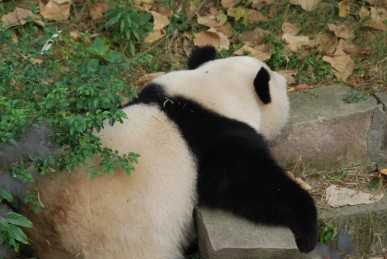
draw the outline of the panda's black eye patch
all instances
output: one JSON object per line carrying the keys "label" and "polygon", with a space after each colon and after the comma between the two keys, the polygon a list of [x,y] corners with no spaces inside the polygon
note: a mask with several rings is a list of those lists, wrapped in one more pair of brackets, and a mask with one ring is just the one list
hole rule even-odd
{"label": "panda's black eye patch", "polygon": [[189,57],[188,62],[188,67],[190,70],[198,68],[198,67],[207,62],[216,59],[216,49],[212,46],[204,46],[200,47],[197,47],[192,50],[192,52]]}
{"label": "panda's black eye patch", "polygon": [[267,70],[266,70],[263,66],[257,74],[254,80],[254,86],[257,94],[264,104],[267,104],[271,102],[270,90],[269,87],[270,75]]}

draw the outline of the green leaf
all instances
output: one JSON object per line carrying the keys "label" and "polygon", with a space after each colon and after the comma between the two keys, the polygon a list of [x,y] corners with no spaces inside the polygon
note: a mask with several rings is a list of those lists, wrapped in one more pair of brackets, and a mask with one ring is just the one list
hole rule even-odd
{"label": "green leaf", "polygon": [[121,55],[119,52],[115,51],[110,51],[104,55],[103,58],[104,59],[109,62],[112,63],[118,59]]}
{"label": "green leaf", "polygon": [[0,201],[1,199],[5,199],[7,202],[11,203],[13,201],[13,197],[12,196],[9,192],[2,189],[0,189],[0,199],[1,197]]}
{"label": "green leaf", "polygon": [[33,227],[33,225],[31,221],[30,221],[25,217],[24,216],[14,212],[8,212],[5,216],[4,218],[8,223],[24,227],[31,228]]}
{"label": "green leaf", "polygon": [[375,176],[373,177],[368,186],[368,188],[369,190],[376,189],[376,190],[380,188],[382,186],[384,178],[383,175],[381,177]]}
{"label": "green leaf", "polygon": [[29,244],[29,243],[28,239],[26,235],[19,227],[14,225],[10,225],[11,229],[12,229],[11,236],[14,239],[24,244]]}

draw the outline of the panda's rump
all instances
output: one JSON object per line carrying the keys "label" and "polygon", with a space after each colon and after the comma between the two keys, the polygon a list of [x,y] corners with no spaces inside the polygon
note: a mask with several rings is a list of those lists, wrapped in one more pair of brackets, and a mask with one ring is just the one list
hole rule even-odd
{"label": "panda's rump", "polygon": [[[38,185],[42,202],[45,206],[40,216],[44,215],[53,227],[46,230],[48,238],[52,238],[51,243],[61,244],[63,251],[74,256],[78,254],[79,258],[177,258],[181,256],[180,246],[175,244],[186,245],[187,231],[191,229],[193,207],[196,201],[196,168],[195,159],[191,154],[177,127],[156,106],[137,104],[124,109],[129,119],[122,124],[118,123],[111,127],[105,124],[105,129],[99,133],[103,145],[123,153],[135,152],[141,155],[135,171],[129,176],[117,170],[114,175],[102,175],[93,180],[87,175],[83,167],[76,168],[73,177],[63,172],[54,176],[42,177]],[[45,224],[38,222],[34,229],[38,235],[45,231]],[[42,258],[48,258],[49,253],[46,249],[41,255]],[[98,159],[93,157],[94,162],[98,163]],[[55,251],[61,250],[56,246]]]}

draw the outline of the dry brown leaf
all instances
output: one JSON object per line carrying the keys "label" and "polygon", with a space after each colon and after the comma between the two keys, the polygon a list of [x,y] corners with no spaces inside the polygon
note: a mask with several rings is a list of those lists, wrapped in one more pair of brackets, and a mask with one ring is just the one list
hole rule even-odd
{"label": "dry brown leaf", "polygon": [[60,4],[70,3],[71,5],[72,1],[73,0],[54,0],[57,4],[62,5]]}
{"label": "dry brown leaf", "polygon": [[[336,47],[342,49],[344,53],[349,54],[366,55],[368,55],[370,51],[370,50],[367,49],[363,50],[357,47],[356,45],[352,44],[349,43],[344,40],[340,40],[338,46]],[[337,55],[336,52],[335,55]]]}
{"label": "dry brown leaf", "polygon": [[225,23],[225,24],[216,27],[217,31],[221,32],[228,38],[230,38],[232,35],[232,27],[229,23]]}
{"label": "dry brown leaf", "polygon": [[340,1],[338,5],[339,9],[339,17],[344,17],[348,16],[348,15],[350,12],[350,0],[344,0]]}
{"label": "dry brown leaf", "polygon": [[206,16],[202,16],[198,15],[197,22],[202,25],[209,27],[217,27],[222,25],[226,23],[227,21],[227,19],[218,19],[219,16],[211,15]]}
{"label": "dry brown leaf", "polygon": [[354,66],[354,62],[350,56],[348,55],[345,55],[341,56],[336,56],[332,57],[328,56],[323,56],[322,60],[328,62],[331,66],[336,77],[339,79],[344,81],[348,79],[348,78],[353,72]]}
{"label": "dry brown leaf", "polygon": [[221,0],[221,3],[224,8],[228,8],[237,6],[241,1],[242,0]]}
{"label": "dry brown leaf", "polygon": [[295,88],[293,89],[298,90],[302,90],[315,88],[315,86],[311,85],[304,84],[300,84],[293,87]]}
{"label": "dry brown leaf", "polygon": [[304,189],[306,190],[310,190],[313,188],[310,185],[301,178],[299,177],[295,177],[293,173],[289,171],[286,172],[288,176],[292,179]]}
{"label": "dry brown leaf", "polygon": [[387,168],[380,170],[380,173],[387,176]]}
{"label": "dry brown leaf", "polygon": [[267,17],[260,12],[256,11],[257,10],[247,9],[242,7],[238,7],[236,8],[228,8],[227,11],[227,15],[234,18],[236,20],[243,19],[247,19],[248,23],[249,22],[255,23],[265,21],[267,20]]}
{"label": "dry brown leaf", "polygon": [[323,53],[330,55],[333,55],[334,52],[338,43],[338,38],[335,37],[335,36],[327,34],[322,32],[323,33],[319,33],[316,37],[316,43],[318,46],[318,50]]}
{"label": "dry brown leaf", "polygon": [[258,9],[256,8],[262,7],[262,9],[265,5],[269,5],[273,4],[276,0],[251,0],[251,4],[253,8]]}
{"label": "dry brown leaf", "polygon": [[321,0],[291,0],[291,3],[296,5],[300,5],[305,11],[312,11],[317,5],[320,1]]}
{"label": "dry brown leaf", "polygon": [[204,31],[194,34],[195,37],[193,41],[195,46],[201,46],[210,45],[218,49],[220,46],[220,39],[218,35],[218,34],[211,32],[205,31]]}
{"label": "dry brown leaf", "polygon": [[216,20],[216,16],[212,15],[208,16],[202,16],[198,15],[197,20],[198,24],[200,24],[209,27],[214,27],[218,25],[218,22]]}
{"label": "dry brown leaf", "polygon": [[162,30],[155,30],[157,31],[149,32],[147,35],[144,39],[144,43],[151,43],[155,42],[160,39],[165,35],[165,32]]}
{"label": "dry brown leaf", "polygon": [[243,43],[251,46],[255,46],[255,45],[263,43],[264,39],[267,35],[271,34],[269,31],[258,28],[257,28],[252,31],[250,31],[244,32],[238,35],[238,40]]}
{"label": "dry brown leaf", "polygon": [[286,22],[284,22],[282,26],[282,30],[284,33],[288,33],[294,35],[296,35],[299,31],[300,29],[298,25]]}
{"label": "dry brown leaf", "polygon": [[301,36],[296,36],[288,33],[284,33],[282,37],[283,41],[284,40],[288,43],[287,47],[293,51],[295,52],[299,51],[302,47],[311,47],[315,45],[315,42],[312,40],[307,36],[299,35]]}
{"label": "dry brown leaf", "polygon": [[363,25],[363,26],[377,30],[383,31],[386,32],[387,30],[387,26],[385,23],[385,22],[387,19],[387,11],[383,8],[379,8],[371,7],[370,10],[371,8],[370,14],[371,12],[371,19],[364,22]]}
{"label": "dry brown leaf", "polygon": [[55,1],[57,0],[49,0],[46,5],[43,2],[39,1],[40,12],[43,17],[47,19],[54,20],[65,20],[69,18],[70,12],[71,0],[63,2],[65,3],[59,4]]}
{"label": "dry brown leaf", "polygon": [[145,75],[141,77],[136,81],[136,85],[140,86],[144,85],[148,83],[154,79],[166,73],[164,72],[153,72],[155,73],[150,73]]}
{"label": "dry brown leaf", "polygon": [[360,18],[364,18],[370,16],[371,14],[371,13],[367,8],[363,7],[361,7],[358,13]]}
{"label": "dry brown leaf", "polygon": [[238,55],[245,55],[246,52],[249,52],[251,56],[252,56],[263,61],[270,59],[272,52],[266,44],[263,44],[259,46],[253,47],[250,46],[246,44],[241,48],[233,53],[233,54]]}
{"label": "dry brown leaf", "polygon": [[268,17],[269,15],[269,18],[273,18],[273,17],[277,16],[277,11],[276,13],[277,7],[274,5],[270,5]]}
{"label": "dry brown leaf", "polygon": [[294,77],[296,76],[297,72],[293,70],[278,70],[280,71],[276,71],[280,74],[285,77],[286,81],[287,81],[288,85],[292,85],[295,84],[295,81]]}
{"label": "dry brown leaf", "polygon": [[23,25],[27,23],[27,17],[31,17],[32,18],[32,22],[38,25],[43,27],[44,23],[40,20],[35,21],[35,18],[40,18],[42,17],[38,15],[34,15],[31,10],[20,8],[16,8],[14,11],[2,16],[1,20],[4,24],[13,27],[11,26]]}
{"label": "dry brown leaf", "polygon": [[70,35],[74,40],[79,41],[81,40],[81,36],[79,32],[80,31],[70,31]]}
{"label": "dry brown leaf", "polygon": [[370,8],[371,12],[371,18],[377,20],[379,20],[383,22],[387,20],[387,12],[384,8],[380,8],[372,7]]}
{"label": "dry brown leaf", "polygon": [[92,5],[91,6],[89,12],[91,17],[93,20],[97,20],[102,18],[104,13],[107,11],[110,5],[109,3],[97,3]]}
{"label": "dry brown leaf", "polygon": [[332,56],[344,56],[348,54],[344,51],[344,48],[345,40],[341,39],[340,39]]}
{"label": "dry brown leaf", "polygon": [[153,30],[156,31],[160,30],[164,28],[169,25],[170,22],[168,17],[167,16],[154,11],[151,11],[152,16],[154,21],[153,20],[154,25]]}
{"label": "dry brown leaf", "polygon": [[216,16],[222,14],[224,14],[224,11],[223,10],[218,8],[214,6],[211,6],[209,9],[211,15],[215,15]]}
{"label": "dry brown leaf", "polygon": [[246,12],[248,12],[249,22],[257,23],[259,22],[266,21],[267,19],[267,17],[260,12],[255,10],[250,10],[250,9]]}
{"label": "dry brown leaf", "polygon": [[213,27],[209,29],[208,32],[211,32],[217,34],[220,40],[220,44],[219,49],[222,50],[228,50],[230,45],[230,42],[226,35],[216,29],[216,28]]}
{"label": "dry brown leaf", "polygon": [[334,33],[336,37],[344,39],[354,38],[355,36],[354,31],[349,28],[345,25],[344,24],[338,25],[332,24],[328,24],[328,29]]}
{"label": "dry brown leaf", "polygon": [[152,0],[135,0],[135,5],[139,10],[148,11],[150,10],[152,6],[154,1]]}
{"label": "dry brown leaf", "polygon": [[362,25],[365,27],[371,28],[377,30],[387,32],[387,27],[383,22],[379,20],[372,19],[370,20],[365,21]]}

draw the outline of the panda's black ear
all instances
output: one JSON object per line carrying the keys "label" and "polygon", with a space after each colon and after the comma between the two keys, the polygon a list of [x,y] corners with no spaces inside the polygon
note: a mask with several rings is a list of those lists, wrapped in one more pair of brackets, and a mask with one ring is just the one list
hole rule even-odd
{"label": "panda's black ear", "polygon": [[206,45],[208,46],[197,47],[193,49],[188,59],[188,67],[190,70],[198,68],[198,67],[207,62],[216,59],[216,49],[212,46]]}
{"label": "panda's black ear", "polygon": [[254,84],[255,90],[261,100],[264,104],[267,104],[271,102],[270,90],[269,83],[270,79],[270,75],[268,71],[263,67],[262,67],[257,74],[254,80]]}

